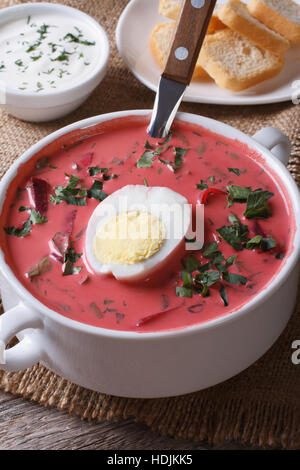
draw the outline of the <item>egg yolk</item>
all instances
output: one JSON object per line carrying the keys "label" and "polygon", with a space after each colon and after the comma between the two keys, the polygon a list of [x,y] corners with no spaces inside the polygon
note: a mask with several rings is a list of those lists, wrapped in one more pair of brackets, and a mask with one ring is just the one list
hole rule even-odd
{"label": "egg yolk", "polygon": [[102,264],[112,264],[129,265],[141,262],[149,258],[159,251],[163,244],[166,238],[166,227],[160,219],[147,212],[132,211],[128,211],[113,217],[100,227],[95,236],[93,242],[93,249],[96,257]]}

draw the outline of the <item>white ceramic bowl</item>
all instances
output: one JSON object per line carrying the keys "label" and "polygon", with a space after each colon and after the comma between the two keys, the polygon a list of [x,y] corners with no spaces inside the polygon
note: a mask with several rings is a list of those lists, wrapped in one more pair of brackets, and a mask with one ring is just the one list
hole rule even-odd
{"label": "white ceramic bowl", "polygon": [[[288,161],[290,149],[287,137],[277,130],[270,128],[263,129],[252,138],[235,129],[220,122],[191,114],[179,113],[178,119],[200,125],[214,132],[243,142],[262,155],[268,165],[280,178],[289,194],[295,215],[296,229],[292,253],[285,261],[281,270],[270,284],[247,304],[237,311],[205,323],[177,330],[152,333],[141,333],[110,330],[83,324],[65,317],[46,307],[31,295],[18,280],[5,262],[3,252],[0,250],[1,291],[6,312],[0,319],[0,343],[6,344],[16,333],[21,342],[5,352],[2,368],[11,371],[29,367],[38,361],[62,376],[78,384],[94,390],[121,396],[146,398],[177,395],[191,392],[211,386],[229,378],[246,368],[267,351],[281,333],[292,313],[296,299],[299,264],[300,242],[300,213],[298,188],[284,165]],[[93,117],[66,127],[41,140],[22,155],[9,170],[0,184],[0,200],[2,205],[8,188],[16,173],[19,166],[56,139],[76,130],[82,130],[83,136],[89,127],[116,118],[135,115],[141,119],[150,120],[150,110],[135,111],[126,111]]]}
{"label": "white ceramic bowl", "polygon": [[84,102],[103,79],[106,72],[109,56],[109,42],[106,34],[103,28],[93,18],[79,10],[61,4],[45,3],[25,3],[0,10],[0,25],[12,20],[43,13],[47,19],[47,13],[57,13],[67,16],[70,21],[73,19],[84,23],[88,26],[92,36],[99,42],[101,50],[98,62],[91,75],[74,86],[55,91],[36,93],[16,90],[11,88],[7,84],[0,82],[0,106],[10,114],[22,120],[34,122],[40,122],[54,120],[72,112]]}

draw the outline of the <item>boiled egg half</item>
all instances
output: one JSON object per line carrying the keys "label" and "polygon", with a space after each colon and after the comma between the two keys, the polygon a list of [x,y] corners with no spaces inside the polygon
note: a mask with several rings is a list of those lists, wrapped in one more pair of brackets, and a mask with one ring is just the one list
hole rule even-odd
{"label": "boiled egg half", "polygon": [[161,268],[184,239],[190,227],[191,221],[191,207],[188,203],[187,199],[178,193],[166,187],[149,187],[142,185],[127,185],[111,194],[96,207],[89,221],[86,234],[85,249],[87,261],[94,271],[100,274],[112,274],[117,280],[136,280],[149,277],[153,272]]}

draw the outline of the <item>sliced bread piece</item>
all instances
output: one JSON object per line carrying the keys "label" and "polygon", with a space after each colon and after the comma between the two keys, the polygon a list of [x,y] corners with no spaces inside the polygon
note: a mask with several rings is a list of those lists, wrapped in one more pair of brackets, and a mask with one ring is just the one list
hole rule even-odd
{"label": "sliced bread piece", "polygon": [[218,31],[226,28],[226,26],[220,19],[217,15],[218,14],[213,14],[215,15],[212,15],[209,25],[208,24],[207,34],[212,34]]}
{"label": "sliced bread piece", "polygon": [[[150,36],[149,46],[152,54],[156,62],[161,69],[163,68],[169,51],[175,27],[175,22],[169,22],[167,23],[157,24],[154,28]],[[197,62],[193,76],[193,79],[209,78],[208,74],[205,71]]]}
{"label": "sliced bread piece", "polygon": [[159,8],[158,10],[159,14],[173,20],[176,20],[179,14],[181,7],[182,0],[160,0],[159,4]]}
{"label": "sliced bread piece", "polygon": [[[159,5],[159,14],[175,21],[178,17],[181,9],[182,0],[160,0]],[[211,34],[217,31],[225,28],[225,26],[221,21],[215,13],[212,17],[208,27],[208,34]]]}
{"label": "sliced bread piece", "polygon": [[250,13],[256,18],[267,26],[291,41],[300,44],[300,6],[291,0],[250,0],[247,6]]}
{"label": "sliced bread piece", "polygon": [[240,91],[248,88],[277,75],[280,71],[284,62],[282,58],[256,45],[240,34],[229,29],[227,29],[211,35],[207,35],[201,50],[199,58],[199,63],[216,82],[220,87],[234,91]]}
{"label": "sliced bread piece", "polygon": [[228,0],[218,11],[218,16],[221,21],[231,29],[242,34],[256,44],[277,54],[282,55],[286,52],[290,44],[288,40],[272,30],[252,16],[249,12],[246,5],[239,0]]}

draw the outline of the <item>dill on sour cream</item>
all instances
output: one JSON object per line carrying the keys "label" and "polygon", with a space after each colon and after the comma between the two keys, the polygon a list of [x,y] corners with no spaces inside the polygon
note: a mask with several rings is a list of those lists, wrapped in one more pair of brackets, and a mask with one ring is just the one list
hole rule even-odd
{"label": "dill on sour cream", "polygon": [[0,81],[10,88],[21,91],[38,93],[49,92],[74,86],[89,76],[95,67],[100,53],[100,46],[93,35],[93,31],[83,22],[72,19],[56,13],[46,14],[48,15],[37,14],[2,24],[0,31]]}

